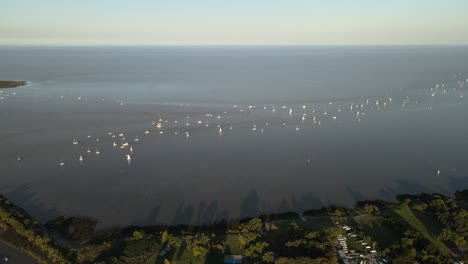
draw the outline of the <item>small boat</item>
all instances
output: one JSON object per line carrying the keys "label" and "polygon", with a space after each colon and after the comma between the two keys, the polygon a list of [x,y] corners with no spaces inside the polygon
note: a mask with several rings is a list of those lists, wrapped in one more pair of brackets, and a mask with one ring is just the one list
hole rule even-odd
{"label": "small boat", "polygon": [[125,134],[121,133],[120,132],[119,137],[124,137],[124,135]]}
{"label": "small boat", "polygon": [[222,128],[220,126],[219,130],[219,134],[222,134]]}
{"label": "small boat", "polygon": [[143,133],[148,134],[150,133],[149,130],[147,130]]}
{"label": "small boat", "polygon": [[22,161],[22,159],[18,153],[17,157],[17,161]]}
{"label": "small boat", "polygon": [[299,128],[297,124],[296,127],[296,131],[299,131]]}
{"label": "small boat", "polygon": [[310,165],[311,164],[311,160],[309,159],[306,160],[307,165]]}
{"label": "small boat", "polygon": [[59,163],[59,166],[64,166],[65,163],[62,161]]}
{"label": "small boat", "polygon": [[77,145],[78,143],[79,142],[75,139],[73,139],[73,145]]}
{"label": "small boat", "polygon": [[114,148],[118,146],[117,145],[115,141],[114,140],[113,145]]}
{"label": "small boat", "polygon": [[96,151],[95,154],[99,155],[100,153],[100,152],[96,147]]}
{"label": "small boat", "polygon": [[439,169],[437,172],[437,176],[440,176],[441,172]]}
{"label": "small boat", "polygon": [[128,142],[126,142],[121,145],[125,147],[129,145]]}
{"label": "small boat", "polygon": [[292,108],[289,109],[289,113],[291,116],[292,112]]}
{"label": "small boat", "polygon": [[89,147],[87,149],[87,153],[90,153],[91,151]]}
{"label": "small boat", "polygon": [[157,123],[156,127],[159,128],[163,127],[162,126],[162,124],[161,123]]}
{"label": "small boat", "polygon": [[185,132],[186,139],[187,138],[191,137],[190,136],[190,133],[189,132]]}
{"label": "small boat", "polygon": [[136,142],[139,142],[139,139],[137,135],[134,141]]}
{"label": "small boat", "polygon": [[83,158],[80,154],[79,159],[80,160],[78,161],[83,162]]}
{"label": "small boat", "polygon": [[126,153],[126,157],[127,161],[131,161],[131,156],[127,154]]}
{"label": "small boat", "polygon": [[286,123],[284,122],[280,124],[282,125],[280,126],[286,126]]}
{"label": "small boat", "polygon": [[133,147],[131,146],[129,150],[132,154],[133,152]]}

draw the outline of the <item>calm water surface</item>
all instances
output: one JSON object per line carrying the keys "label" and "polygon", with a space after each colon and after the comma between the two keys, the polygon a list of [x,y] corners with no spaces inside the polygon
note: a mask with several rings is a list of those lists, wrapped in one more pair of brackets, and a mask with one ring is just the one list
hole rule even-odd
{"label": "calm water surface", "polygon": [[[204,223],[226,218],[238,218],[266,212],[300,211],[331,204],[351,206],[359,199],[392,198],[399,193],[438,192],[449,194],[468,186],[468,47],[222,47],[160,48],[140,47],[0,47],[0,80],[30,80],[27,87],[0,90],[0,192],[44,221],[59,215],[84,215],[99,219],[101,227],[116,225],[170,223]],[[124,155],[132,155],[130,164]],[[120,148],[128,141],[129,147]]]}

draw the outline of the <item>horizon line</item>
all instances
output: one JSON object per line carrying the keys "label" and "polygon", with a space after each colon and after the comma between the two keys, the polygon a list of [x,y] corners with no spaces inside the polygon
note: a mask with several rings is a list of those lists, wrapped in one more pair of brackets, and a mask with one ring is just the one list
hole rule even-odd
{"label": "horizon line", "polygon": [[26,43],[20,44],[0,43],[0,47],[427,47],[456,46],[460,47],[464,46],[468,46],[468,43],[439,43],[401,44],[403,43],[395,44],[390,43],[388,44],[75,44],[71,43],[61,44],[24,44]]}

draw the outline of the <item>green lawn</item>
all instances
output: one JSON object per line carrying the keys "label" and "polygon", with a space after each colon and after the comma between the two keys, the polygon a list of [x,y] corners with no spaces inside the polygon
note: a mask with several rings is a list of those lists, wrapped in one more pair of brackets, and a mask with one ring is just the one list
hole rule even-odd
{"label": "green lawn", "polygon": [[356,250],[358,252],[364,252],[365,248],[359,243],[357,243],[356,239],[352,237],[346,235],[346,240],[348,247],[349,250]]}
{"label": "green lawn", "polygon": [[[395,213],[396,213],[402,218],[411,226],[423,234],[423,236],[429,240],[445,254],[448,255],[453,255],[453,254],[447,247],[444,243],[435,237],[432,236],[428,230],[425,225],[413,212],[406,204],[402,203],[398,207],[394,209]],[[435,228],[430,228],[433,229]]]}
{"label": "green lawn", "polygon": [[329,216],[324,216],[322,217],[317,217],[309,218],[305,221],[304,222],[300,221],[300,225],[306,229],[312,231],[318,231],[327,228],[333,227],[334,223],[333,222]]}
{"label": "green lawn", "polygon": [[400,239],[400,236],[394,230],[387,226],[380,223],[376,220],[375,216],[365,214],[367,215],[359,215],[351,218],[350,225],[358,230],[362,230],[365,234],[371,236],[372,240],[378,243],[378,247],[383,248]]}

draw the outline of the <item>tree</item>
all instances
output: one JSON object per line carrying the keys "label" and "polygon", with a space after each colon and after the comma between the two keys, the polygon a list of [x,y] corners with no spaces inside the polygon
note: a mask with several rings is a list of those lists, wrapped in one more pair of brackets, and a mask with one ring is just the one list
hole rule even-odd
{"label": "tree", "polygon": [[210,237],[204,234],[201,234],[201,235],[194,237],[193,241],[192,242],[192,252],[195,257],[202,257],[206,256],[209,252],[210,246]]}
{"label": "tree", "polygon": [[261,236],[259,232],[262,226],[262,222],[261,219],[255,218],[246,223],[240,225],[239,228],[240,232],[239,236],[239,240],[242,245],[246,245],[254,241]]}
{"label": "tree", "polygon": [[169,238],[168,232],[165,230],[162,234],[161,239],[161,243],[163,244],[167,242]]}
{"label": "tree", "polygon": [[133,239],[136,240],[141,240],[144,236],[144,232],[142,231],[134,231],[133,234]]}
{"label": "tree", "polygon": [[269,244],[265,242],[257,242],[253,244],[252,244],[246,248],[245,248],[244,252],[245,256],[253,258],[257,258],[261,256],[263,252],[263,250],[269,246]]}
{"label": "tree", "polygon": [[274,254],[274,252],[270,251],[267,252],[266,251],[262,257],[262,260],[267,263],[273,263],[275,259]]}

